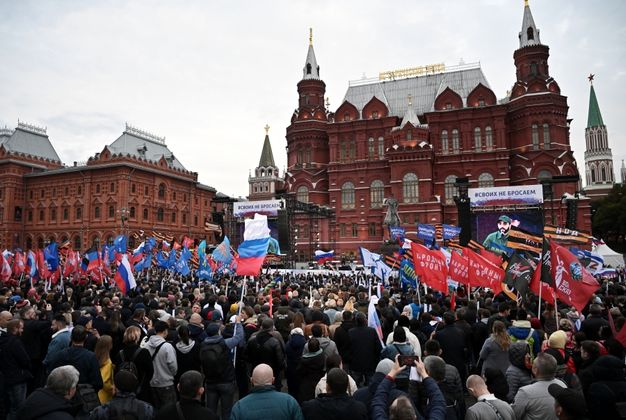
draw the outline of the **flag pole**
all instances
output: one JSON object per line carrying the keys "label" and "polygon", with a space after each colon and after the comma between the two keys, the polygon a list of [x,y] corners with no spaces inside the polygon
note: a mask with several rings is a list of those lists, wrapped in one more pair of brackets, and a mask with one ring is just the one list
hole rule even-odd
{"label": "flag pole", "polygon": [[[541,277],[539,277],[539,285],[538,283],[539,291],[539,295],[538,312],[537,316],[540,320],[541,318],[541,310],[542,296]],[[541,264],[540,266],[536,268],[541,270]]]}
{"label": "flag pole", "polygon": [[[237,316],[240,317],[243,305],[243,301],[245,290],[247,283],[247,276],[243,277],[242,285],[241,296],[238,307],[238,312]],[[239,346],[238,344],[234,349],[233,354],[233,365],[236,366],[237,350]],[[233,329],[233,337],[236,336],[237,324],[236,322],[235,325]]]}
{"label": "flag pole", "polygon": [[559,322],[558,309],[556,293],[554,293],[554,301],[555,315],[556,325],[558,329],[559,327]]}

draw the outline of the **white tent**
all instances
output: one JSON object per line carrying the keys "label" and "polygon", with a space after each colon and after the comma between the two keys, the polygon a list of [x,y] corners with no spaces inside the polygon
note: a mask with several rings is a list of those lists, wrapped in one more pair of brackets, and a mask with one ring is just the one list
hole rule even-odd
{"label": "white tent", "polygon": [[593,251],[601,256],[604,260],[604,265],[605,267],[609,266],[613,268],[624,266],[625,261],[623,255],[614,251],[607,245],[603,241],[596,245]]}

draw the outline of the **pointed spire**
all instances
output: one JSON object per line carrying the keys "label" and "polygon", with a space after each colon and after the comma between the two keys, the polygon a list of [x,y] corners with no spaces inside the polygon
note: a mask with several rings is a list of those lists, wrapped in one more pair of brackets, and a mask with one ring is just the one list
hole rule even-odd
{"label": "pointed spire", "polygon": [[303,80],[310,79],[320,79],[319,71],[319,67],[317,63],[313,47],[312,37],[312,28],[310,28],[309,39],[309,46],[306,60],[305,65],[303,69]]}
{"label": "pointed spire", "polygon": [[604,125],[603,121],[597,100],[594,88],[592,82],[594,77],[591,77],[590,80],[591,85],[590,88],[590,97],[589,102],[588,117],[587,128],[594,127],[602,126]]}
{"label": "pointed spire", "polygon": [[269,136],[268,134],[270,126],[266,124],[264,128],[266,132],[261,156],[258,167],[275,167],[275,164]]}
{"label": "pointed spire", "polygon": [[528,0],[525,0],[524,11],[522,26],[521,32],[519,34],[520,48],[533,45],[539,45],[541,44],[539,35],[539,31],[536,27],[534,21],[528,2]]}
{"label": "pointed spire", "polygon": [[416,128],[419,124],[419,120],[413,108],[412,103],[412,98],[410,94],[408,96],[408,105],[404,116],[400,126],[402,129],[407,123],[411,123]]}

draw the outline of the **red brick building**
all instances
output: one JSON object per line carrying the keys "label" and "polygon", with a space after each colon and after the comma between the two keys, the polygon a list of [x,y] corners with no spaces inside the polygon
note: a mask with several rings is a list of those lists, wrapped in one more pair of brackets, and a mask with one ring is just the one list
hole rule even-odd
{"label": "red brick building", "polygon": [[152,230],[180,239],[184,234],[195,238],[205,237],[204,222],[212,219],[213,212],[221,210],[214,207],[213,200],[217,190],[198,182],[196,173],[185,169],[168,148],[164,139],[127,125],[121,136],[85,163],[67,166],[62,163],[44,129],[20,122],[15,130],[6,129],[0,130],[0,249],[41,247],[48,241],[71,241],[75,249],[83,250],[92,245],[110,241],[121,232],[128,234],[142,230],[149,234]]}
{"label": "red brick building", "polygon": [[[557,177],[578,177],[579,173],[570,145],[567,99],[548,71],[549,46],[541,43],[529,6],[525,5],[518,49],[512,53],[516,69],[510,94],[501,100],[496,97],[478,64],[446,69],[440,65],[383,73],[379,79],[351,83],[342,104],[332,113],[324,102],[325,84],[322,78],[311,41],[301,79],[297,86],[299,101],[286,133],[288,161],[286,187],[297,199],[334,209],[335,218],[319,220],[312,228],[305,217],[296,218],[296,227],[300,232],[313,229],[322,249],[335,249],[337,254],[354,254],[360,245],[378,250],[387,234],[383,222],[385,213],[384,198],[395,197],[399,202],[399,215],[407,232],[416,230],[416,223],[460,223],[454,198],[459,195],[456,179],[468,177],[469,187],[537,184],[547,180],[550,190],[544,203],[546,223],[565,224],[566,210],[561,204],[563,194],[579,191],[579,182],[549,183]],[[590,230],[590,214],[588,200],[578,202],[577,229]],[[310,248],[310,243],[296,242],[301,253]]]}

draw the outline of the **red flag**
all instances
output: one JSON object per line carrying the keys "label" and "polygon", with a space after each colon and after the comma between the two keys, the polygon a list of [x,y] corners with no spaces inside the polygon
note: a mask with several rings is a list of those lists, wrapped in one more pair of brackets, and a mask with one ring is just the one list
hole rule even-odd
{"label": "red flag", "polygon": [[554,280],[556,294],[561,301],[576,308],[580,313],[589,301],[591,296],[596,292],[599,286],[593,277],[580,263],[577,257],[572,254],[568,249],[553,242],[550,242],[551,258],[551,274]]}
{"label": "red flag", "polygon": [[66,258],[65,263],[63,274],[64,277],[67,277],[74,273],[78,270],[78,266],[79,258],[78,251],[69,250]]}
{"label": "red flag", "polygon": [[273,293],[272,295],[273,290],[274,289],[270,288],[269,292],[269,317],[271,318],[273,315]]}
{"label": "red flag", "polygon": [[554,303],[555,299],[555,293],[551,286],[541,280],[542,265],[541,263],[542,259],[540,257],[540,262],[535,269],[530,283],[529,288],[535,295],[540,296],[540,287],[541,289],[541,298],[545,301],[549,303]]}
{"label": "red flag", "polygon": [[16,278],[20,276],[24,273],[25,269],[25,263],[23,254],[20,252],[16,252],[15,255],[13,268],[13,272]]}
{"label": "red flag", "polygon": [[190,238],[186,236],[183,239],[183,244],[182,242],[183,247],[187,248],[191,248],[192,247],[194,243],[193,239]]}
{"label": "red flag", "polygon": [[502,286],[501,284],[505,277],[505,273],[503,269],[493,264],[488,260],[468,248],[464,248],[463,253],[467,255],[468,263],[468,276],[471,286],[477,287],[486,287],[492,289],[495,295],[499,294],[502,290]]}
{"label": "red flag", "polygon": [[460,283],[469,285],[468,268],[468,264],[467,257],[452,249],[451,255],[448,274],[452,280],[456,281]]}
{"label": "red flag", "polygon": [[420,276],[421,281],[430,287],[446,294],[448,293],[447,277],[448,273],[446,262],[444,257],[439,251],[432,251],[422,245],[412,242],[411,245],[415,272]]}
{"label": "red flag", "polygon": [[0,254],[0,279],[4,282],[8,281],[11,276],[12,272],[10,265],[7,259],[5,259],[1,252]]}
{"label": "red flag", "polygon": [[36,254],[37,268],[39,275],[39,277],[43,279],[49,279],[49,278],[51,274],[49,271],[47,263],[45,261],[43,250],[39,249]]}
{"label": "red flag", "polygon": [[454,291],[451,295],[450,302],[450,309],[451,311],[455,311],[456,307],[456,294]]}

